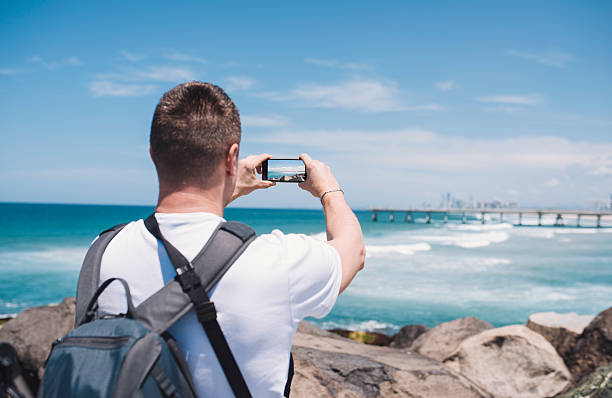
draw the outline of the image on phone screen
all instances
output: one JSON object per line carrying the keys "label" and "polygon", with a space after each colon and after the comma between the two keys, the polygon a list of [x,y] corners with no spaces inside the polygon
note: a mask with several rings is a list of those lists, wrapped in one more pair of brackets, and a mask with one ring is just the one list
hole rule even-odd
{"label": "image on phone screen", "polygon": [[277,182],[290,182],[299,183],[306,180],[306,173],[305,166],[302,160],[298,159],[269,159],[262,164],[262,179]]}

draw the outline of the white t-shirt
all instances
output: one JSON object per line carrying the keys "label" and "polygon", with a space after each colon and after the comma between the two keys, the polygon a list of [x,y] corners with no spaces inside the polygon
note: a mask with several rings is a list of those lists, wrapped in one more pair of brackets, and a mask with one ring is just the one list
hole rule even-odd
{"label": "white t-shirt", "polygon": [[[211,299],[215,304],[218,314],[218,321],[241,370],[253,397],[281,397],[286,383],[292,339],[300,320],[308,316],[321,317],[327,315],[334,305],[339,292],[342,273],[340,257],[331,245],[302,234],[286,234],[275,229],[271,234],[260,235],[248,247],[211,292]],[[175,271],[162,245],[146,229],[142,220],[128,224],[109,244],[102,258],[100,282],[112,277],[120,277],[128,282],[134,303],[138,305],[175,277]],[[168,330],[179,344],[188,362],[199,397],[233,397],[233,393],[193,309]],[[223,219],[211,213],[157,213],[156,217],[163,235],[190,261],[197,255],[216,227]],[[126,312],[125,295],[120,284],[114,283],[98,298],[101,313],[117,314]]]}

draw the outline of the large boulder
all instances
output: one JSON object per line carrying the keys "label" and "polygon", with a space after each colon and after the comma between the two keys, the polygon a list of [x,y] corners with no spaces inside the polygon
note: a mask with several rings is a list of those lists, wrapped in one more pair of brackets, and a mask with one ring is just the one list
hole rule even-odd
{"label": "large boulder", "polygon": [[492,324],[474,317],[466,317],[443,323],[427,331],[419,336],[410,347],[409,350],[440,361],[446,358],[449,354],[453,352],[462,341],[485,330],[493,328]]}
{"label": "large boulder", "polygon": [[24,375],[31,386],[37,387],[37,382],[42,376],[44,363],[48,356],[53,342],[68,333],[74,326],[75,298],[66,298],[58,305],[35,307],[25,309],[14,318],[5,324],[0,330],[0,342],[8,342],[15,348],[22,366]]}
{"label": "large boulder", "polygon": [[414,325],[407,325],[401,328],[399,332],[392,337],[389,346],[396,348],[409,348],[418,337],[430,329],[426,325],[416,324]]}
{"label": "large boulder", "polygon": [[295,374],[292,385],[291,396],[295,398],[303,398],[320,397],[324,398],[339,397],[347,398],[402,397],[493,397],[464,376],[447,367],[438,361],[413,353],[391,348],[363,344],[337,336],[331,337],[302,333],[298,331],[294,337],[292,350],[295,363]]}
{"label": "large boulder", "polygon": [[544,312],[530,315],[526,326],[530,329],[540,334],[548,340],[562,357],[565,360],[573,349],[578,338],[588,324],[594,319],[594,315],[579,315],[575,313],[566,313]]}
{"label": "large boulder", "polygon": [[612,364],[600,367],[583,379],[579,385],[569,391],[558,396],[555,398],[612,398]]}
{"label": "large boulder", "polygon": [[484,331],[463,341],[456,350],[443,363],[466,376],[490,392],[497,398],[537,398],[553,396],[561,392],[570,385],[571,376],[563,361],[554,348],[544,337],[522,325],[514,325]]}
{"label": "large boulder", "polygon": [[575,380],[579,380],[587,374],[591,372],[598,367],[612,362],[612,306],[596,316],[577,339],[576,343],[570,355],[566,358],[566,362]]}

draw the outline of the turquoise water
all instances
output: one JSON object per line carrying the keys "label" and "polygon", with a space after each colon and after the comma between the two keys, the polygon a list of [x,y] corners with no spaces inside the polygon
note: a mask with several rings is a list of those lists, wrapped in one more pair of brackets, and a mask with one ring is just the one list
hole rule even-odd
{"label": "turquoise water", "polygon": [[[420,223],[387,222],[383,217],[374,224],[368,211],[356,212],[363,227],[367,249],[366,267],[340,297],[331,313],[325,319],[315,321],[326,328],[339,327],[393,333],[405,324],[422,323],[431,326],[463,316],[474,315],[498,326],[525,322],[530,313],[545,311],[572,312],[594,314],[612,306],[612,228],[576,228],[569,225],[560,228],[529,226],[520,227],[493,221],[483,225],[474,218],[464,225],[452,218],[448,224],[436,219],[431,225]],[[142,206],[56,205],[0,203],[0,314],[15,314],[27,307],[59,302],[63,297],[74,295],[81,261],[89,244],[99,232],[115,224],[147,216],[154,208]],[[249,223],[260,235],[277,228],[287,232],[305,233],[323,240],[325,224],[322,212],[313,210],[227,209],[225,218]],[[523,219],[527,224],[536,220]]]}

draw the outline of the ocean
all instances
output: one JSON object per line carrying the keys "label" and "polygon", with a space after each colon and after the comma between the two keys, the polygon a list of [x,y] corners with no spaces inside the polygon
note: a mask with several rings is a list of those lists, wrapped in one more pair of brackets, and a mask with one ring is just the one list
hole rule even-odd
{"label": "ocean", "polygon": [[[464,224],[452,217],[447,224],[436,218],[428,225],[417,214],[416,223],[404,223],[398,216],[393,224],[381,214],[378,222],[373,222],[369,211],[356,211],[364,232],[367,254],[365,267],[340,297],[331,313],[325,318],[311,320],[325,328],[339,328],[396,333],[403,325],[420,323],[430,326],[461,317],[473,315],[499,326],[525,322],[531,313],[547,311],[597,314],[612,305],[612,222],[605,219],[603,228],[584,227],[576,228],[570,219],[564,227],[527,225],[520,227],[494,219],[484,224],[472,217]],[[120,206],[0,203],[0,317],[13,315],[28,307],[56,303],[68,296],[74,296],[80,265],[88,246],[99,232],[115,224],[145,217],[154,209],[150,206]],[[304,233],[324,240],[325,222],[321,210],[254,209],[228,208],[224,218],[249,223],[259,235],[277,228],[287,233]],[[592,220],[583,219],[583,225],[593,225]],[[524,218],[522,222],[535,224],[535,220]],[[554,219],[544,219],[545,224],[553,224]]]}

